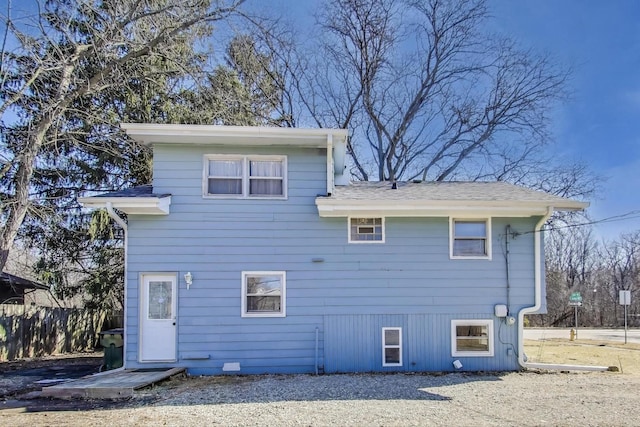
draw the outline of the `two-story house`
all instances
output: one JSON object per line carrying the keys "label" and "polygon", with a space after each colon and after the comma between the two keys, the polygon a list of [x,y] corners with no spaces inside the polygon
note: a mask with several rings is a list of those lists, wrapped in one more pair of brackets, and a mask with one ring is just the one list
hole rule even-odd
{"label": "two-story house", "polygon": [[[191,374],[401,371],[514,370],[524,364],[522,330],[524,314],[544,310],[544,278],[542,226],[554,210],[579,210],[587,204],[500,182],[349,182],[345,166],[346,130],[139,124],[122,125],[134,140],[153,146],[153,185],[80,199],[84,207],[105,207],[126,230],[125,368],[184,366]],[[126,223],[118,211],[128,214]]]}

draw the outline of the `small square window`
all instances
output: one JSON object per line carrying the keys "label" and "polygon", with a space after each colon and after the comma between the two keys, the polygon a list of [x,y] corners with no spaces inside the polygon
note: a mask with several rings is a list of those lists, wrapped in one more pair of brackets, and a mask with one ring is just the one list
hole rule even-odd
{"label": "small square window", "polygon": [[242,272],[242,317],[285,317],[286,287],[286,272]]}
{"label": "small square window", "polygon": [[402,366],[402,328],[386,328],[382,328],[382,339],[383,361],[382,366]]}
{"label": "small square window", "polygon": [[490,219],[451,219],[450,234],[450,254],[451,258],[491,258],[490,235]]}
{"label": "small square window", "polygon": [[452,346],[452,356],[456,357],[469,356],[467,357],[480,356],[493,356],[494,352],[493,345],[493,320],[452,320],[451,328]]}
{"label": "small square window", "polygon": [[384,218],[349,218],[349,243],[384,243]]}

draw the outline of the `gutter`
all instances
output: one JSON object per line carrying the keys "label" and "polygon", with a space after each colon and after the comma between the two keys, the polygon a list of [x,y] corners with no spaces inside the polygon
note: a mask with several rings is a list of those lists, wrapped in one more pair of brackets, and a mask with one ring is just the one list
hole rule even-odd
{"label": "gutter", "polygon": [[[123,340],[123,366],[119,369],[126,370],[126,360],[127,338],[126,331],[128,330],[127,321],[127,287],[128,267],[128,228],[127,224],[122,217],[119,216],[113,209],[112,202],[106,202],[106,209],[109,215],[117,224],[121,226],[124,232],[124,290],[123,313],[123,325],[124,329]],[[113,372],[114,370],[107,372]]]}
{"label": "gutter", "polygon": [[529,369],[566,370],[595,371],[606,371],[610,368],[601,366],[561,364],[531,363],[527,362],[524,350],[524,315],[535,313],[542,307],[542,255],[541,232],[542,228],[553,212],[553,206],[548,206],[547,211],[537,223],[534,230],[534,305],[529,307],[522,308],[518,313],[518,362],[522,368]]}

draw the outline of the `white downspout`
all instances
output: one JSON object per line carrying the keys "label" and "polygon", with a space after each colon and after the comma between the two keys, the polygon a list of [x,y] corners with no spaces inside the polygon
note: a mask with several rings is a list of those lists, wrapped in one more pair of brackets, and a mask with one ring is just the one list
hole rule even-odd
{"label": "white downspout", "polygon": [[109,215],[117,224],[121,226],[124,232],[124,290],[123,313],[123,324],[124,328],[123,345],[123,364],[122,368],[111,370],[106,372],[112,372],[126,369],[126,362],[127,336],[126,336],[128,328],[127,323],[127,296],[128,258],[128,229],[127,224],[113,209],[112,202],[106,202],[106,209]]}
{"label": "white downspout", "polygon": [[518,363],[524,368],[552,369],[561,370],[607,371],[609,367],[597,366],[561,364],[531,363],[525,360],[524,345],[524,316],[538,311],[542,305],[542,255],[541,232],[542,228],[553,212],[553,207],[549,206],[545,214],[536,224],[534,231],[534,306],[526,307],[521,309],[518,314]]}
{"label": "white downspout", "polygon": [[334,166],[333,168],[333,136],[330,132],[327,136],[327,195],[331,195],[333,192]]}

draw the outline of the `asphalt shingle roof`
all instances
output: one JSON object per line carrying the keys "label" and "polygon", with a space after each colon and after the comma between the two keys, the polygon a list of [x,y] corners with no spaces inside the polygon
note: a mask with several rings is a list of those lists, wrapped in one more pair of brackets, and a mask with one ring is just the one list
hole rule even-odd
{"label": "asphalt shingle roof", "polygon": [[161,198],[170,196],[170,194],[154,194],[152,185],[142,185],[123,190],[101,194],[93,197],[106,198],[134,198],[138,197],[143,198]]}
{"label": "asphalt shingle roof", "polygon": [[397,189],[392,189],[392,182],[355,182],[345,186],[336,186],[334,192],[328,199],[340,201],[358,200],[379,201],[391,201],[395,200],[402,201],[418,200],[425,201],[445,201],[510,202],[529,202],[555,204],[566,204],[569,199],[503,182],[397,182]]}

